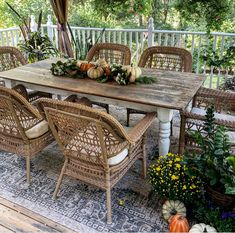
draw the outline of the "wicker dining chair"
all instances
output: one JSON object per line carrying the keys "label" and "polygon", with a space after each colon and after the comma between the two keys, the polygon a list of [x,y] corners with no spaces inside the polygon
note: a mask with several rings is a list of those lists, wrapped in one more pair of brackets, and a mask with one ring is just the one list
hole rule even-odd
{"label": "wicker dining chair", "polygon": [[26,159],[27,181],[30,184],[30,159],[48,145],[54,140],[52,133],[49,129],[48,124],[42,117],[35,107],[34,107],[20,94],[14,90],[4,87],[0,87],[0,149],[5,151],[15,153],[24,156]]}
{"label": "wicker dining chair", "polygon": [[[25,59],[22,54],[17,48],[9,46],[1,46],[0,49],[0,72],[9,70],[17,67],[21,65],[26,65],[27,63]],[[0,79],[1,85],[5,86],[5,84],[4,80]]]}
{"label": "wicker dining chair", "polygon": [[[168,70],[183,72],[192,72],[192,56],[190,52],[185,49],[181,48],[174,47],[158,46],[154,46],[146,49],[142,54],[139,61],[138,65],[139,67],[155,69],[164,70]],[[127,108],[127,126],[129,126],[130,118],[130,114],[145,114],[145,112],[129,108]],[[172,131],[172,121],[171,123],[171,133]]]}
{"label": "wicker dining chair", "polygon": [[[130,49],[126,46],[121,44],[111,43],[100,43],[93,45],[93,46],[89,51],[86,57],[86,60],[90,62],[91,61],[96,61],[101,58],[103,58],[110,64],[115,64],[130,65],[131,63],[131,53]],[[100,106],[106,109],[107,113],[109,113],[109,105],[104,103],[94,102],[92,103],[99,106]]]}
{"label": "wicker dining chair", "polygon": [[[0,72],[5,71],[18,67],[22,65],[26,65],[27,63],[23,55],[17,48],[9,46],[3,46],[1,47],[0,48]],[[27,100],[31,102],[41,97],[46,97],[51,98],[52,95],[49,93],[35,91],[31,91],[28,93],[26,89],[21,85],[16,86],[18,87],[14,87],[14,89],[23,95]],[[0,85],[5,86],[5,82],[2,80],[0,80]]]}
{"label": "wicker dining chair", "polygon": [[125,174],[138,158],[142,160],[143,175],[146,176],[146,159],[145,144],[146,132],[155,118],[156,113],[149,113],[133,128],[127,133],[120,123],[110,115],[92,108],[78,104],[70,103],[65,103],[58,100],[51,100],[42,98],[36,101],[39,104],[44,105],[44,109],[51,129],[55,138],[63,153],[65,158],[64,164],[57,182],[53,197],[56,198],[59,189],[64,175],[67,175],[96,186],[102,189],[106,190],[107,220],[109,224],[112,218],[111,207],[111,190],[114,186]]}
{"label": "wicker dining chair", "polygon": [[195,151],[199,148],[195,141],[192,137],[190,133],[192,131],[196,131],[203,132],[205,127],[206,111],[207,107],[213,105],[215,108],[215,123],[218,125],[223,125],[227,127],[228,131],[229,140],[231,145],[232,150],[234,151],[235,141],[235,114],[233,111],[233,107],[235,103],[235,93],[227,92],[220,90],[205,88],[201,87],[195,96],[192,105],[192,109],[189,111],[182,111],[181,114],[180,138],[179,141],[179,153],[183,153],[185,149],[190,150],[194,149]]}

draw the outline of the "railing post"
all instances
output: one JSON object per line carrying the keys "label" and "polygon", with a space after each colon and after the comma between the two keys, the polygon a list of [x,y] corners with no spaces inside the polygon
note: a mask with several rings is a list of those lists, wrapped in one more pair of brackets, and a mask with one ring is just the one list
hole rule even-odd
{"label": "railing post", "polygon": [[48,15],[47,18],[47,34],[51,41],[53,41],[54,34],[52,24],[53,26],[53,23],[51,19],[51,15]]}
{"label": "railing post", "polygon": [[37,24],[35,20],[35,16],[33,15],[31,15],[30,28],[32,32],[36,32],[37,30]]}
{"label": "railing post", "polygon": [[153,35],[154,25],[154,21],[152,17],[150,17],[148,21],[148,47],[151,47],[153,44]]}

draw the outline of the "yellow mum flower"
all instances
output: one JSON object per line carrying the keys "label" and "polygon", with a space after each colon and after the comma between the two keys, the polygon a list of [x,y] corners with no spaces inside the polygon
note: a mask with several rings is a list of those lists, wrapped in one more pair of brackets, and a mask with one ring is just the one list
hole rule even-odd
{"label": "yellow mum flower", "polygon": [[183,188],[184,191],[186,189],[186,185],[184,185]]}
{"label": "yellow mum flower", "polygon": [[176,168],[180,169],[181,167],[181,165],[177,163],[176,166]]}
{"label": "yellow mum flower", "polygon": [[172,175],[171,178],[172,180],[176,180],[180,178],[179,177],[174,175]]}
{"label": "yellow mum flower", "polygon": [[157,167],[156,170],[159,171],[162,169],[159,167]]}
{"label": "yellow mum flower", "polygon": [[178,162],[182,160],[180,158],[176,158],[175,161],[176,162]]}

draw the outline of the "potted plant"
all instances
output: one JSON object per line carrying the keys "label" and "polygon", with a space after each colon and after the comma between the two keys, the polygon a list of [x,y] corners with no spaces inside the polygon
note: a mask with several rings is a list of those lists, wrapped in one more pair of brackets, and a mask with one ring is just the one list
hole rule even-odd
{"label": "potted plant", "polygon": [[149,179],[154,191],[157,193],[160,198],[174,200],[179,200],[188,203],[200,198],[201,194],[202,183],[199,177],[193,176],[188,176],[186,172],[188,169],[188,165],[182,165],[183,156],[171,153],[169,153],[165,156],[160,156],[154,163],[150,165],[149,170]]}
{"label": "potted plant", "polygon": [[19,47],[21,51],[25,53],[28,58],[28,61],[31,63],[49,58],[51,56],[58,56],[58,51],[55,47],[50,39],[46,34],[42,36],[41,30],[42,14],[42,10],[40,13],[38,18],[37,27],[37,31],[33,32],[30,27],[31,19],[27,19],[22,16],[8,3],[6,3],[10,9],[13,14],[17,17],[23,38],[18,44]]}
{"label": "potted plant", "polygon": [[192,136],[194,139],[196,144],[199,146],[200,150],[192,153],[186,153],[184,157],[184,164],[189,168],[188,173],[191,177],[198,176],[204,181],[207,193],[214,203],[222,207],[228,207],[232,206],[234,202],[235,188],[235,156],[230,153],[230,146],[226,128],[221,125],[216,125],[214,114],[214,107],[212,106],[207,109],[204,131],[198,132],[191,132]]}

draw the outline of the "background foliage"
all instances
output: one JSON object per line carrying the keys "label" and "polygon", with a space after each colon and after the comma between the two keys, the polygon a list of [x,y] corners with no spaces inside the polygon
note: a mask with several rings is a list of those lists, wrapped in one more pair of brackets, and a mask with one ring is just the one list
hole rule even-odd
{"label": "background foliage", "polygon": [[[155,28],[160,29],[193,30],[194,31],[207,31],[209,30],[229,32],[235,32],[235,1],[231,0],[153,0],[75,0],[70,0],[69,19],[70,25],[77,26],[103,27],[136,28],[146,27],[147,21],[150,16],[154,17]],[[8,2],[24,15],[28,16],[32,14],[37,15],[42,9],[43,13],[43,21],[45,24],[47,15],[52,13],[49,0],[9,0]],[[15,26],[17,25],[17,21],[9,12],[5,3],[5,0],[0,0],[0,28],[5,28]]]}

